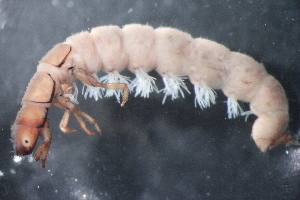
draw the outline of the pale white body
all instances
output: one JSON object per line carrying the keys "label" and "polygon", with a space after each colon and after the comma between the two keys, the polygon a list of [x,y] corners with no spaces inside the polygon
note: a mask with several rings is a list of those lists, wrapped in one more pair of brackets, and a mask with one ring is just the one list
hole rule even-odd
{"label": "pale white body", "polygon": [[[136,94],[147,98],[152,91],[159,91],[155,84],[155,78],[146,74],[155,69],[162,76],[165,88],[161,90],[165,93],[163,103],[169,95],[173,100],[180,96],[184,97],[184,90],[189,91],[184,82],[184,78],[188,77],[194,86],[195,94],[195,105],[199,105],[203,109],[215,103],[216,94],[213,89],[221,89],[228,98],[228,118],[234,118],[243,112],[236,100],[249,102],[251,110],[244,114],[254,113],[258,118],[253,125],[252,136],[260,150],[264,151],[276,145],[275,140],[279,138],[286,128],[289,120],[288,103],[284,90],[278,81],[272,76],[268,74],[263,65],[246,55],[231,51],[221,44],[202,38],[194,38],[189,34],[176,29],[163,27],[155,29],[147,25],[131,24],[120,28],[116,26],[105,26],[93,28],[90,33],[86,31],[68,37],[65,43],[71,46],[70,53],[60,67],[49,67],[42,59],[36,71],[49,73],[56,82],[62,84],[73,84],[77,79],[70,73],[70,68],[80,69],[103,83],[117,82],[129,84],[129,89],[136,90]],[[97,99],[102,97],[104,92],[102,88],[86,85],[84,95]],[[126,69],[136,74],[136,78],[131,82],[129,78],[119,74]],[[115,95],[119,98],[120,91],[107,90],[105,96]],[[97,73],[101,70],[109,74],[99,79]]]}

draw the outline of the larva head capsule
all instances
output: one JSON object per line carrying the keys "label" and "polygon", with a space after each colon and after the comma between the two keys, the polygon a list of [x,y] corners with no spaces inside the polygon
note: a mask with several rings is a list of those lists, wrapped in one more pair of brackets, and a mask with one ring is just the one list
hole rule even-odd
{"label": "larva head capsule", "polygon": [[31,127],[24,125],[17,125],[12,127],[12,129],[14,137],[14,148],[17,156],[20,156],[27,155],[31,154],[36,144],[39,134],[39,129],[37,128]]}
{"label": "larva head capsule", "polygon": [[[40,128],[44,125],[47,113],[47,109],[43,106],[39,106],[39,103],[27,101],[25,100],[31,100],[29,99],[33,97],[27,97],[30,95],[25,94],[24,99],[23,105],[17,116],[15,124],[12,127],[12,135],[14,142],[14,147],[15,151],[18,156],[31,154],[34,148],[40,133]],[[44,98],[32,98],[35,99],[41,100]],[[33,90],[29,89],[26,91],[37,91]],[[46,100],[47,102],[50,97],[47,97]],[[41,105],[47,105],[46,103]]]}

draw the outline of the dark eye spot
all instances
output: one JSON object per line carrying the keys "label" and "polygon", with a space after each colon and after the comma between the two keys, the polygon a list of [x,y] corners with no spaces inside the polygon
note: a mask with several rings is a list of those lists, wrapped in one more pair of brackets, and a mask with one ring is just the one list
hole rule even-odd
{"label": "dark eye spot", "polygon": [[27,140],[25,140],[25,143],[29,143],[29,141]]}

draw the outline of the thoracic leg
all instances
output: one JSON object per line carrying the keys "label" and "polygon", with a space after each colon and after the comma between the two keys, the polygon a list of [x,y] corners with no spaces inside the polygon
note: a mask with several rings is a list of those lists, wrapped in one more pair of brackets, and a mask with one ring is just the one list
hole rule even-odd
{"label": "thoracic leg", "polygon": [[[68,110],[67,109],[64,113],[64,114],[59,126],[62,131],[62,132],[67,133],[71,133],[76,131],[75,129],[71,130],[67,127],[69,121],[70,115],[70,111]],[[71,94],[73,93],[72,86],[68,84],[62,84],[61,86],[63,90],[64,94],[63,96],[66,97],[74,96]]]}
{"label": "thoracic leg", "polygon": [[72,112],[75,116],[81,127],[88,135],[93,135],[96,134],[92,132],[87,128],[85,123],[81,117],[82,116],[83,117],[92,124],[94,125],[96,130],[101,134],[101,131],[98,125],[94,119],[89,115],[88,114],[83,112],[78,108],[74,105],[74,103],[68,98],[63,96],[59,96],[56,98],[56,102],[55,100],[54,105],[65,110],[66,110],[61,122],[60,125],[61,130],[65,133],[70,133],[75,131],[76,130],[71,130],[67,128],[68,120],[69,120],[70,112]]}
{"label": "thoracic leg", "polygon": [[48,153],[49,152],[52,138],[52,136],[51,132],[49,128],[49,124],[48,120],[46,120],[43,127],[40,130],[40,136],[42,137],[43,141],[43,143],[38,147],[36,151],[35,156],[34,156],[36,161],[41,160],[42,163],[41,164],[42,167],[45,168],[45,164]]}
{"label": "thoracic leg", "polygon": [[95,78],[91,76],[86,74],[83,70],[79,69],[73,69],[73,71],[72,72],[75,77],[84,83],[91,86],[105,88],[105,89],[116,90],[124,90],[123,99],[121,105],[123,107],[127,101],[128,99],[128,94],[129,92],[127,84],[121,83],[115,83],[103,84],[99,82]]}
{"label": "thoracic leg", "polygon": [[74,114],[82,129],[89,135],[93,135],[96,134],[92,132],[87,128],[85,123],[80,116],[82,116],[92,124],[94,125],[96,130],[101,134],[101,131],[98,125],[95,120],[96,119],[94,119],[86,113],[83,112],[76,107],[71,111],[74,113]]}
{"label": "thoracic leg", "polygon": [[70,111],[68,110],[67,109],[64,113],[64,114],[59,126],[62,131],[62,132],[67,133],[71,133],[77,131],[76,129],[70,130],[67,126],[69,121],[70,115]]}

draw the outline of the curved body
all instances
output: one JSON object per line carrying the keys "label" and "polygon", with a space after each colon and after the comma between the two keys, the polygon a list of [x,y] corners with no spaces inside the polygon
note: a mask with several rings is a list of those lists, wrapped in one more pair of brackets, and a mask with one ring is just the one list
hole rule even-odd
{"label": "curved body", "polygon": [[[71,112],[75,115],[84,131],[90,135],[95,134],[87,129],[82,117],[95,125],[96,130],[100,133],[100,129],[94,119],[87,114],[81,111],[75,106],[71,86],[78,79],[85,84],[85,96],[94,97],[96,100],[104,96],[121,95],[120,90],[125,90],[121,107],[126,103],[129,90],[135,90],[135,96],[149,97],[150,92],[158,91],[155,82],[155,78],[146,74],[155,69],[162,77],[165,85],[163,103],[170,96],[173,100],[189,92],[184,82],[184,78],[188,77],[194,86],[195,94],[195,105],[203,109],[215,103],[216,94],[213,89],[221,89],[228,98],[227,104],[228,108],[228,118],[234,118],[241,114],[254,114],[258,117],[253,126],[252,137],[261,151],[265,151],[281,143],[287,143],[291,141],[289,134],[282,135],[286,128],[289,120],[288,103],[284,89],[274,77],[268,74],[263,65],[246,55],[237,52],[233,52],[221,44],[202,38],[194,38],[189,34],[176,29],[163,27],[155,29],[147,25],[131,24],[120,28],[116,26],[105,26],[93,28],[90,33],[86,31],[68,37],[65,42],[57,45],[44,56],[37,67],[37,71],[28,86],[22,102],[22,107],[12,128],[15,150],[17,155],[26,155],[31,153],[36,143],[38,136],[42,136],[44,143],[38,148],[35,156],[36,160],[42,159],[42,166],[45,167],[45,162],[51,141],[51,133],[48,126],[47,113],[53,104],[66,110],[60,126],[63,132],[68,133],[75,131],[67,128],[68,119]],[[119,73],[127,68],[137,76],[132,82]],[[239,106],[237,100],[249,102],[251,110],[244,113]],[[106,77],[98,78],[97,73],[101,70],[108,73]],[[102,89],[108,89],[105,93]]]}

